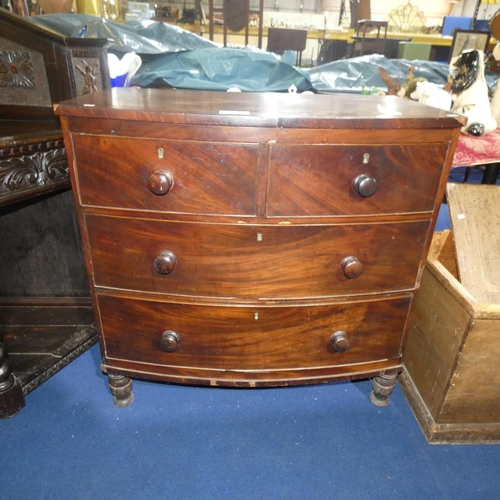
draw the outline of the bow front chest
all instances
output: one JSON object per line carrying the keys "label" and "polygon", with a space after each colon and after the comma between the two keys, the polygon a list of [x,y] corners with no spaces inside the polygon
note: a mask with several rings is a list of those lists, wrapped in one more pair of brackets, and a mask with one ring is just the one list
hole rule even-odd
{"label": "bow front chest", "polygon": [[398,97],[346,95],[312,95],[171,90],[115,89],[68,101],[55,108],[62,121],[105,371],[117,405],[124,406],[132,402],[132,377],[177,383],[240,386],[280,386],[373,377],[372,402],[386,405],[399,370],[405,335],[461,125],[460,117]]}

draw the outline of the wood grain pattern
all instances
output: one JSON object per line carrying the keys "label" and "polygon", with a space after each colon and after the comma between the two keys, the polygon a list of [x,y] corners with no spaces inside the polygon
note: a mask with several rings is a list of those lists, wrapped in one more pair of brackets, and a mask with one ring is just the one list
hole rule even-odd
{"label": "wood grain pattern", "polygon": [[[415,287],[418,265],[422,257],[428,222],[371,225],[305,226],[203,225],[93,216],[89,215],[86,220],[90,238],[93,243],[91,250],[95,282],[98,286],[194,296],[223,297],[244,299],[317,297],[411,290]],[[154,268],[154,260],[161,251],[172,251],[179,261],[169,275],[161,275]],[[355,255],[363,265],[363,273],[357,278],[348,280],[341,269],[341,261],[348,255]]]}
{"label": "wood grain pattern", "polygon": [[462,309],[452,295],[443,291],[442,286],[427,268],[424,272],[418,298],[410,326],[410,332],[404,353],[404,363],[415,384],[419,387],[423,399],[431,414],[437,415],[445,397],[446,391],[455,366],[457,353],[464,338],[469,331],[471,318],[467,312]]}
{"label": "wood grain pattern", "polygon": [[500,346],[498,338],[499,305],[480,304],[443,264],[449,262],[454,266],[456,261],[451,253],[452,233],[437,234],[423,276],[403,356],[405,370],[402,382],[406,396],[429,442],[436,443],[489,443],[500,442],[500,401],[498,397],[500,382],[497,369]]}
{"label": "wood grain pattern", "polygon": [[[306,146],[274,145],[270,147],[270,171],[268,205],[267,213],[271,216],[341,215],[345,214],[362,215],[384,213],[421,212],[431,212],[434,206],[440,174],[439,166],[443,164],[448,147],[447,143],[434,145],[394,146],[379,147],[367,146],[344,146],[328,145]],[[368,174],[376,180],[377,188],[374,195],[364,198],[353,189],[353,180],[360,174]]]}
{"label": "wood grain pattern", "polygon": [[236,126],[295,128],[321,128],[394,129],[404,128],[409,129],[437,128],[438,119],[440,128],[456,128],[464,117],[440,110],[422,106],[413,101],[392,96],[374,96],[327,94],[249,93],[231,93],[177,89],[168,90],[147,89],[114,88],[106,92],[98,92],[65,102],[63,106],[55,105],[56,115],[114,119],[123,119],[125,113],[131,120],[181,124],[217,126],[221,125]]}
{"label": "wood grain pattern", "polygon": [[[99,304],[106,334],[105,347],[108,357],[163,365],[192,366],[194,362],[200,368],[254,370],[294,369],[366,362],[397,358],[399,354],[401,334],[405,323],[409,302],[408,298],[390,301],[347,303],[335,306],[295,307],[239,307],[233,308],[161,303],[99,296]],[[167,353],[160,349],[159,344],[162,333],[167,330],[173,330],[180,336],[180,342],[176,351]],[[340,353],[334,351],[329,345],[330,335],[339,330],[346,331],[351,345],[346,352]]]}
{"label": "wood grain pattern", "polygon": [[[292,385],[371,376],[394,375],[401,369],[401,353],[415,290],[418,286],[461,124],[456,116],[398,98],[331,95],[231,94],[216,92],[130,89],[104,92],[62,104],[55,109],[62,118],[87,265],[91,281],[103,351],[103,368],[110,376],[112,392],[120,385],[121,401],[132,401],[130,377],[185,383],[244,386]],[[376,179],[378,189],[371,197],[353,181],[360,173]],[[168,194],[154,195],[148,186],[151,174],[164,167],[170,174],[154,175],[151,190]]]}
{"label": "wood grain pattern", "polygon": [[454,235],[459,277],[462,284],[475,298],[480,304],[500,304],[500,266],[498,266],[498,254],[500,250],[500,190],[499,186],[463,184],[454,184],[450,183],[447,187],[447,192],[451,223]]}
{"label": "wood grain pattern", "polygon": [[[119,207],[138,210],[143,209],[183,213],[223,214],[236,215],[256,215],[257,166],[259,155],[259,144],[233,144],[210,142],[186,141],[180,142],[161,140],[116,138],[112,137],[74,136],[74,146],[78,161],[78,179],[83,204],[110,207]],[[148,188],[149,178],[156,170],[166,170],[172,175],[174,182],[173,189],[163,196],[154,195]]]}

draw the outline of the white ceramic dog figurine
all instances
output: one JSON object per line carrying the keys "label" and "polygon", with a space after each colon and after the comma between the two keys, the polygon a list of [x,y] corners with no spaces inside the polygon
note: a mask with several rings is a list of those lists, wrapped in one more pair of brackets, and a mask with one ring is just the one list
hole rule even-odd
{"label": "white ceramic dog figurine", "polygon": [[462,127],[462,133],[473,136],[482,136],[491,132],[497,128],[497,122],[492,116],[488,92],[488,87],[485,79],[484,70],[484,52],[476,50],[465,50],[458,58],[453,58],[450,64],[450,70],[453,74],[451,89],[451,93],[452,105],[450,111],[467,116],[468,122],[466,126]]}
{"label": "white ceramic dog figurine", "polygon": [[443,89],[443,87],[434,83],[426,81],[419,81],[416,85],[416,90],[410,95],[411,99],[416,100],[421,103],[447,111],[451,109],[452,102],[450,93]]}

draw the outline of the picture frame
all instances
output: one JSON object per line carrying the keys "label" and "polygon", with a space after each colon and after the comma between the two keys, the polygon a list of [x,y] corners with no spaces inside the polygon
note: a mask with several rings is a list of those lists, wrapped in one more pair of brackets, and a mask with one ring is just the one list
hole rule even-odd
{"label": "picture frame", "polygon": [[453,41],[450,50],[449,63],[454,57],[458,57],[464,50],[471,49],[486,51],[488,47],[491,34],[490,32],[475,30],[466,30],[456,29],[453,34]]}

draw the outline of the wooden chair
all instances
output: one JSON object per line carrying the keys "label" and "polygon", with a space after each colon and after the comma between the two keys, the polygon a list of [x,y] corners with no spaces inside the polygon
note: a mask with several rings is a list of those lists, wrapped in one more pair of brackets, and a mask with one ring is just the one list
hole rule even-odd
{"label": "wooden chair", "polygon": [[245,46],[247,46],[249,41],[249,23],[251,14],[257,14],[259,18],[258,33],[258,48],[262,48],[263,27],[264,5],[264,0],[259,0],[259,6],[258,10],[251,10],[249,0],[224,0],[222,8],[215,8],[213,0],[209,0],[209,12],[208,16],[209,22],[209,36],[210,40],[214,41],[214,12],[221,12],[223,15],[223,44],[227,47],[227,33],[228,29],[235,32],[245,29]]}
{"label": "wooden chair", "polygon": [[280,28],[268,28],[268,40],[267,51],[282,54],[286,50],[291,50],[296,51],[296,64],[300,66],[302,54],[306,47],[307,37],[307,30]]}
{"label": "wooden chair", "polygon": [[[388,23],[387,21],[360,20],[357,24],[356,34],[354,39],[353,56],[358,56],[375,53],[384,54],[386,42]],[[383,36],[381,36],[381,32],[383,29]],[[372,33],[376,30],[375,34]]]}

